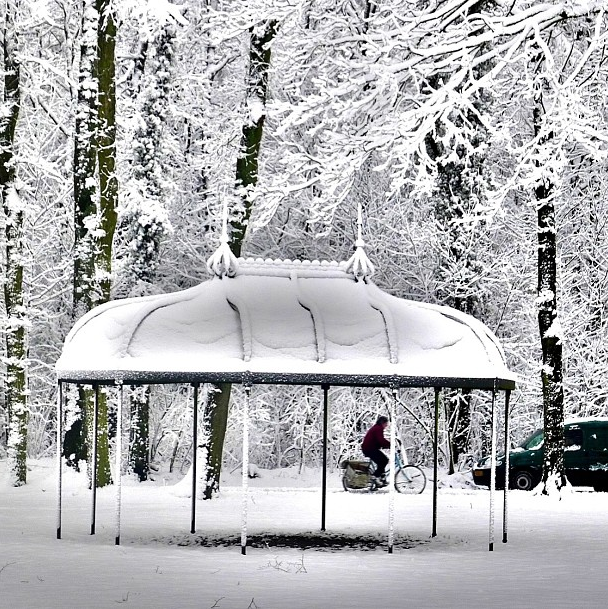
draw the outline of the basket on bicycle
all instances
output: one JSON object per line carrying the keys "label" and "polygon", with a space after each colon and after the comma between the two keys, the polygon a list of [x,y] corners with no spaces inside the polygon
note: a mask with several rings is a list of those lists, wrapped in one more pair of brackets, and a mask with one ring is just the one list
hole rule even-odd
{"label": "basket on bicycle", "polygon": [[369,482],[369,461],[353,460],[345,460],[340,463],[340,467],[345,470],[344,479],[349,488],[356,489],[364,489]]}

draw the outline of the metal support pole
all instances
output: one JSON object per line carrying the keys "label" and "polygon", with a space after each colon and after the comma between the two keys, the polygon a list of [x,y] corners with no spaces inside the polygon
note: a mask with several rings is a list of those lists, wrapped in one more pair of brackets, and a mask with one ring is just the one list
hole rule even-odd
{"label": "metal support pole", "polygon": [[94,404],[92,438],[93,445],[92,450],[93,453],[92,458],[92,497],[91,520],[90,534],[95,535],[96,519],[96,505],[97,483],[98,439],[98,433],[99,387],[96,383],[94,386]]}
{"label": "metal support pole", "polygon": [[503,525],[503,543],[507,543],[508,529],[508,498],[510,482],[509,474],[510,464],[510,430],[509,426],[510,420],[509,406],[510,400],[510,390],[505,391],[505,437],[504,441],[505,451],[505,469],[504,492]]}
{"label": "metal support pole", "polygon": [[388,553],[393,554],[394,538],[394,519],[395,487],[396,433],[396,406],[398,395],[398,388],[392,388],[393,399],[390,403],[390,432],[389,469],[389,491],[388,538]]}
{"label": "metal support pole", "polygon": [[329,384],[322,384],[323,394],[323,450],[322,489],[322,499],[321,522],[321,531],[326,531],[326,511],[327,489],[327,455],[328,433],[328,413],[329,405],[328,398]]}
{"label": "metal support pole", "polygon": [[496,478],[496,443],[497,437],[496,412],[496,388],[492,392],[491,419],[491,466],[490,489],[490,503],[489,526],[489,551],[494,551],[494,537],[495,515],[495,500]]}
{"label": "metal support pole", "polygon": [[243,409],[243,448],[242,479],[242,491],[243,495],[242,512],[241,541],[241,554],[246,556],[247,538],[247,521],[248,499],[248,481],[249,459],[249,406],[251,390],[251,385],[245,385],[245,397]]}
{"label": "metal support pole", "polygon": [[116,506],[116,528],[115,545],[120,545],[121,525],[121,511],[122,477],[122,461],[123,439],[123,386],[121,382],[119,385],[119,392],[117,410],[116,450],[115,461]]}
{"label": "metal support pole", "polygon": [[438,466],[439,432],[440,395],[441,388],[435,387],[435,402],[434,425],[434,435],[433,452],[434,456],[433,483],[433,504],[432,527],[432,537],[437,537],[437,523],[438,501]]}
{"label": "metal support pole", "polygon": [[58,385],[57,418],[57,436],[56,440],[57,446],[57,504],[56,531],[57,539],[61,539],[62,533],[62,455],[63,433],[63,383],[59,380]]}
{"label": "metal support pole", "polygon": [[196,507],[197,485],[197,459],[198,437],[198,397],[199,385],[194,383],[193,400],[193,427],[192,436],[193,440],[192,459],[192,478],[191,501],[191,523],[190,532],[195,534],[196,526]]}

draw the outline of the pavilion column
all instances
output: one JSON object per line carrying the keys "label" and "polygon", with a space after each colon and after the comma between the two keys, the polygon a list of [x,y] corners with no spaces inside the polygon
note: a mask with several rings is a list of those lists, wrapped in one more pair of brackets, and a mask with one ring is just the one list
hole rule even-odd
{"label": "pavilion column", "polygon": [[395,477],[396,439],[396,405],[398,397],[398,389],[393,386],[392,391],[393,398],[390,403],[390,419],[391,423],[390,428],[389,470],[389,499],[388,538],[388,553],[393,554],[394,538],[394,514],[395,492]]}
{"label": "pavilion column", "polygon": [[99,386],[96,382],[94,385],[94,406],[92,430],[92,461],[91,465],[92,471],[92,495],[91,518],[90,534],[94,535],[96,531],[96,509],[97,487],[98,438],[99,395]]}
{"label": "pavilion column", "polygon": [[59,380],[58,385],[57,410],[57,434],[56,438],[57,452],[56,456],[57,462],[57,501],[56,524],[56,531],[57,539],[61,539],[62,533],[62,456],[63,434],[63,383]]}
{"label": "pavilion column", "polygon": [[434,417],[434,427],[433,458],[434,462],[433,469],[433,499],[432,522],[432,537],[437,537],[437,531],[438,497],[438,468],[439,446],[439,427],[440,397],[442,388],[436,387],[435,390],[435,400],[434,404],[435,408]]}
{"label": "pavilion column", "polygon": [[510,439],[509,416],[510,390],[506,390],[505,395],[505,428],[504,432],[505,462],[504,496],[503,521],[503,543],[507,543],[508,527],[508,498],[510,482],[509,474],[510,464]]}
{"label": "pavilion column", "polygon": [[192,465],[191,469],[192,473],[191,504],[191,523],[190,532],[195,534],[196,528],[196,508],[197,486],[197,459],[198,437],[198,413],[199,391],[199,384],[195,383],[193,386],[193,403],[192,436]]}
{"label": "pavilion column", "polygon": [[328,384],[322,384],[323,394],[323,453],[322,458],[323,462],[322,475],[322,502],[321,525],[321,531],[326,531],[326,511],[327,489],[327,462],[328,430],[328,421],[329,401],[328,396],[329,388]]}
{"label": "pavilion column", "polygon": [[115,474],[116,496],[116,526],[115,545],[120,545],[121,527],[121,510],[122,488],[122,462],[123,440],[124,391],[122,383],[120,383],[118,388],[119,392],[117,408],[116,452],[115,459]]}
{"label": "pavilion column", "polygon": [[491,415],[491,465],[490,488],[489,531],[489,551],[494,551],[494,537],[495,515],[495,499],[496,477],[496,445],[497,437],[496,412],[496,385],[492,392]]}
{"label": "pavilion column", "polygon": [[245,398],[243,408],[243,440],[242,449],[243,453],[242,464],[242,515],[241,538],[241,554],[246,556],[247,538],[247,523],[248,501],[248,482],[249,460],[249,417],[250,403],[251,385],[245,385]]}

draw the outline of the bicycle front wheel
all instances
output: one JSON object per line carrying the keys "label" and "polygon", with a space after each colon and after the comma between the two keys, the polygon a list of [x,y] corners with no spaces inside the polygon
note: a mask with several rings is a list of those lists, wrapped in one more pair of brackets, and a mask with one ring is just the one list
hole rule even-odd
{"label": "bicycle front wheel", "polygon": [[426,477],[423,471],[418,466],[412,465],[406,465],[395,472],[395,488],[399,493],[408,494],[419,494],[424,491],[426,484]]}

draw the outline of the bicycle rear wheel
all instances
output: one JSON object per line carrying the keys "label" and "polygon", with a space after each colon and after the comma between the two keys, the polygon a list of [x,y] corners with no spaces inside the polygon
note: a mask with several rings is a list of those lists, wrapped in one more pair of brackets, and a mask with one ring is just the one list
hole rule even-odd
{"label": "bicycle rear wheel", "polygon": [[399,493],[408,494],[419,494],[424,491],[426,484],[426,477],[423,471],[418,467],[414,465],[405,465],[397,470],[395,473],[395,488]]}

